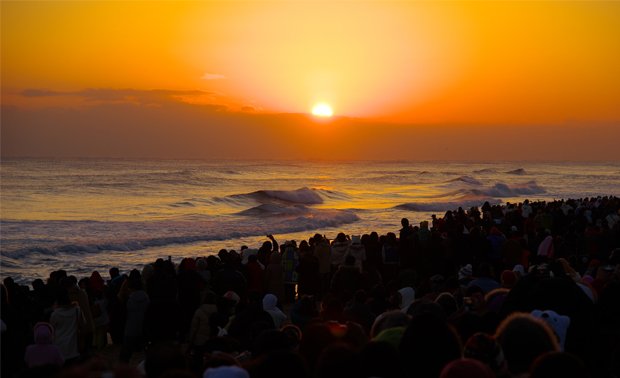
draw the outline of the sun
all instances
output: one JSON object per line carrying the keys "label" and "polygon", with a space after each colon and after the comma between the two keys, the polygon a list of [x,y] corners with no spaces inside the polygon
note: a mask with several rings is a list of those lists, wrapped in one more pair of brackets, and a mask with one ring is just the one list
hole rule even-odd
{"label": "sun", "polygon": [[325,116],[327,117],[332,116],[332,111],[329,106],[322,104],[315,107],[312,112],[313,115],[321,116]]}

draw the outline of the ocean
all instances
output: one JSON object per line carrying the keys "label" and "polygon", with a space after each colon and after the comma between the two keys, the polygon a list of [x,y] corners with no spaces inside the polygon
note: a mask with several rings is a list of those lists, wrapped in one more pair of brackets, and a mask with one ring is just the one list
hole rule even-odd
{"label": "ocean", "polygon": [[1,164],[1,193],[0,244],[2,280],[10,275],[17,283],[28,284],[37,278],[45,279],[53,270],[63,269],[79,278],[88,276],[96,269],[105,277],[110,267],[117,266],[123,274],[163,257],[178,262],[183,258],[215,254],[222,248],[238,250],[243,244],[256,249],[266,240],[265,235],[272,233],[278,242],[307,239],[317,232],[333,239],[340,232],[353,234],[398,232],[401,218],[405,217],[415,224],[459,207],[481,206],[485,201],[495,204],[533,200],[548,200],[610,195],[620,196],[620,162],[470,162],[356,161],[334,162],[320,161],[192,160],[43,158],[3,158]]}

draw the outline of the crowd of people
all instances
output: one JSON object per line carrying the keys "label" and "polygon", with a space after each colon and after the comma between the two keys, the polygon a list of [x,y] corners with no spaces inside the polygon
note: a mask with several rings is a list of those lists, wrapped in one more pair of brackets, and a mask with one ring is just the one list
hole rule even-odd
{"label": "crowd of people", "polygon": [[[222,250],[206,257],[186,258],[176,265],[169,256],[124,274],[112,267],[106,280],[98,271],[79,279],[63,270],[52,271],[46,282],[37,278],[31,286],[19,285],[7,277],[2,286],[2,377],[66,377],[111,374],[116,377],[356,377],[619,377],[620,369],[620,198],[612,197],[514,203],[454,210],[412,227],[405,218],[398,233],[354,235],[339,234],[332,240],[318,233],[307,240],[278,242],[271,234],[259,249]],[[117,365],[105,367],[94,357],[109,341],[120,346]],[[138,365],[129,365],[133,352],[146,350],[146,359]]]}

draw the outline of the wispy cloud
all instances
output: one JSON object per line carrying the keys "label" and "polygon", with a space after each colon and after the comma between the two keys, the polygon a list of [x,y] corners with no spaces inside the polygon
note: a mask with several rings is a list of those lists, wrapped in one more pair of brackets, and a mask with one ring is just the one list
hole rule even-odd
{"label": "wispy cloud", "polygon": [[245,105],[241,107],[241,111],[246,112],[253,112],[257,110],[258,109],[253,106],[249,105]]}
{"label": "wispy cloud", "polygon": [[206,73],[201,79],[212,80],[225,79],[227,78],[223,75],[217,74],[212,74]]}
{"label": "wispy cloud", "polygon": [[205,91],[199,90],[189,90],[185,91],[157,89],[151,90],[146,90],[127,88],[88,88],[77,91],[61,91],[30,89],[26,89],[20,93],[21,96],[29,98],[61,96],[73,96],[83,98],[89,101],[116,102],[136,101],[143,102],[170,101],[183,97],[189,96],[220,95],[218,92]]}

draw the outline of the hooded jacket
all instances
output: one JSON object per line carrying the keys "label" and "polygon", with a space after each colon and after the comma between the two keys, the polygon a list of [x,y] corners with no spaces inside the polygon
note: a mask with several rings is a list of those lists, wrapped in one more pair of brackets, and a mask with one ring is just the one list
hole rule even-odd
{"label": "hooded jacket", "polygon": [[35,344],[27,347],[24,359],[29,368],[38,365],[52,364],[60,367],[65,363],[65,359],[57,345],[50,345],[54,337],[54,330],[51,324],[43,322],[38,322],[34,328],[34,336]]}
{"label": "hooded jacket", "polygon": [[281,261],[281,256],[279,252],[272,252],[270,259],[270,264],[266,267],[265,272],[264,294],[272,294],[276,296],[278,300],[283,301],[285,297],[284,286],[284,280],[285,268]]}
{"label": "hooded jacket", "polygon": [[217,308],[215,304],[202,304],[195,313],[193,317],[189,334],[188,341],[195,345],[202,346],[208,340],[211,330],[209,323],[209,317],[213,314],[217,312]]}
{"label": "hooded jacket", "polygon": [[77,348],[77,339],[78,323],[85,325],[86,321],[80,307],[75,304],[70,304],[72,305],[59,306],[51,313],[50,322],[54,330],[54,337],[51,344],[58,346],[63,357],[67,360],[79,356],[80,354]]}
{"label": "hooded jacket", "polygon": [[490,234],[487,238],[491,244],[492,250],[489,254],[488,257],[492,259],[497,259],[501,258],[500,254],[500,250],[501,246],[506,240],[501,236],[501,232],[495,227],[491,227]]}
{"label": "hooded jacket", "polygon": [[273,319],[276,330],[280,330],[282,323],[288,318],[280,309],[276,307],[277,303],[277,298],[271,294],[267,294],[263,299],[263,310],[267,312]]}
{"label": "hooded jacket", "polygon": [[125,336],[141,336],[143,328],[145,314],[150,301],[146,292],[139,290],[135,290],[129,297],[127,301],[127,316],[125,326]]}
{"label": "hooded jacket", "polygon": [[321,240],[315,244],[314,252],[313,255],[319,259],[319,274],[325,274],[330,272],[331,256],[331,248],[327,240]]}
{"label": "hooded jacket", "polygon": [[552,258],[554,254],[554,245],[553,241],[554,241],[552,236],[547,236],[539,246],[538,251],[538,255],[541,256],[547,256],[548,258]]}
{"label": "hooded jacket", "polygon": [[400,307],[402,311],[406,314],[410,305],[414,302],[415,298],[415,292],[413,288],[409,287],[404,287],[406,288],[403,288],[398,291],[401,295],[402,298],[401,301]]}
{"label": "hooded jacket", "polygon": [[356,261],[355,260],[355,265],[362,269],[362,265],[363,263],[366,259],[366,254],[364,246],[360,243],[355,243],[357,244],[350,244],[347,249],[343,258],[343,262],[346,257],[350,255],[354,257],[355,257]]}
{"label": "hooded jacket", "polygon": [[92,316],[90,310],[90,305],[89,301],[88,296],[84,290],[80,289],[77,285],[73,284],[68,290],[69,298],[72,302],[77,302],[79,306],[83,313],[86,323],[84,328],[84,332],[88,334],[94,332],[94,324]]}
{"label": "hooded jacket", "polygon": [[344,263],[345,259],[345,255],[349,246],[349,241],[340,242],[336,240],[332,243],[331,250],[330,264],[333,266],[338,266]]}

